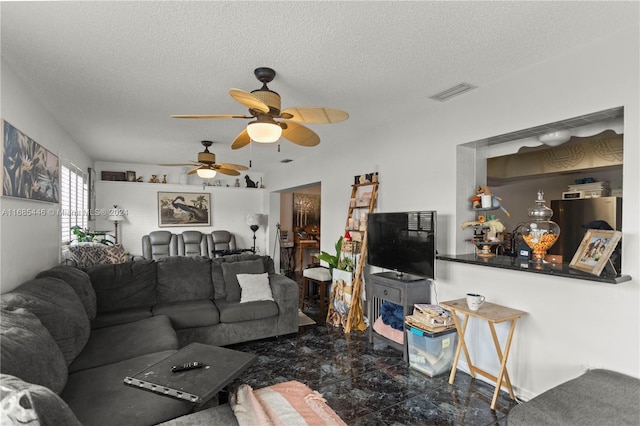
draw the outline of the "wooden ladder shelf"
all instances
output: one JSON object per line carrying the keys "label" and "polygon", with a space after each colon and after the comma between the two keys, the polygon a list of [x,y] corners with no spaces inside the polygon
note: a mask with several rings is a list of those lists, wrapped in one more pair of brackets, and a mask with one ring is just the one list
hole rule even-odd
{"label": "wooden ladder shelf", "polygon": [[351,254],[358,254],[358,258],[357,265],[355,265],[352,283],[353,286],[352,291],[351,305],[346,323],[344,327],[345,333],[349,333],[353,329],[362,331],[366,329],[366,325],[364,321],[364,313],[362,297],[363,285],[363,273],[366,262],[367,248],[367,232],[366,221],[361,220],[367,218],[365,214],[373,213],[377,200],[379,181],[356,184],[352,185],[351,195],[345,228],[352,236],[353,242],[357,245],[357,249]]}

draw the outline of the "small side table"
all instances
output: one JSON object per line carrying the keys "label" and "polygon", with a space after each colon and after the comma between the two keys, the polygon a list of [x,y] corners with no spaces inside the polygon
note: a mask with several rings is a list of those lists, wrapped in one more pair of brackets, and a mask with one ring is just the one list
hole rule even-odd
{"label": "small side table", "polygon": [[[496,387],[491,404],[491,409],[495,410],[497,399],[502,385],[506,386],[513,401],[515,398],[506,365],[517,320],[528,313],[488,302],[483,303],[478,311],[473,311],[469,309],[465,298],[440,303],[440,305],[451,310],[455,325],[459,335],[459,339],[449,380],[449,384],[453,384],[461,351],[464,350],[466,359],[471,375],[475,379],[476,373],[496,382]],[[500,369],[497,377],[473,365],[464,338],[470,316],[487,321],[500,363]],[[503,350],[501,349],[494,324],[511,321],[507,339]],[[457,316],[458,312],[464,315],[462,326]]]}

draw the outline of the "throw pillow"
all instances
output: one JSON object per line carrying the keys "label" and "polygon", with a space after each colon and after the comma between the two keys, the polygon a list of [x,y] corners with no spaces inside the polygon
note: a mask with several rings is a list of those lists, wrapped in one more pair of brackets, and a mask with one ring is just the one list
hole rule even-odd
{"label": "throw pillow", "polygon": [[240,301],[241,289],[238,282],[237,277],[238,274],[257,274],[265,272],[263,260],[259,259],[249,261],[227,262],[222,264],[226,292],[227,294],[227,301]]}
{"label": "throw pillow", "polygon": [[199,256],[170,256],[157,260],[157,286],[158,302],[173,302],[208,299],[213,299],[214,293],[211,274],[211,259]]}
{"label": "throw pillow", "polygon": [[129,308],[150,307],[157,303],[157,269],[156,262],[151,260],[142,260],[112,265],[95,265],[87,270],[97,297],[97,312],[102,313]]}
{"label": "throw pillow", "polygon": [[45,277],[31,280],[22,284],[11,292],[5,293],[1,296],[3,305],[8,308],[24,308],[35,314],[56,342],[61,350],[68,366],[82,350],[89,339],[90,329],[90,324],[88,316],[80,299],[71,286],[64,281],[54,277]]}
{"label": "throw pillow", "polygon": [[53,277],[61,279],[68,283],[78,295],[85,309],[90,320],[93,320],[96,316],[96,295],[91,283],[89,276],[83,271],[72,266],[60,265],[39,273],[35,278],[48,277]]}
{"label": "throw pillow", "polygon": [[113,246],[109,246],[97,243],[78,243],[69,246],[69,250],[78,268],[85,270],[92,266],[102,264],[118,264],[126,262],[124,248],[120,243]]}
{"label": "throw pillow", "polygon": [[0,336],[2,340],[0,347],[0,373],[19,377],[28,382],[44,386],[57,393],[61,392],[67,381],[68,372],[66,362],[60,349],[52,337],[35,315],[25,309],[7,309],[3,307],[1,311],[2,319],[0,323]]}
{"label": "throw pillow", "polygon": [[268,273],[259,274],[238,274],[237,277],[238,282],[241,288],[241,294],[240,303],[245,303],[255,301],[274,300],[269,282]]}
{"label": "throw pillow", "polygon": [[10,375],[2,374],[0,378],[0,404],[2,408],[0,415],[0,424],[7,425],[23,425],[27,424],[34,425],[55,425],[82,426],[69,407],[58,395],[46,387],[25,382],[18,378]]}

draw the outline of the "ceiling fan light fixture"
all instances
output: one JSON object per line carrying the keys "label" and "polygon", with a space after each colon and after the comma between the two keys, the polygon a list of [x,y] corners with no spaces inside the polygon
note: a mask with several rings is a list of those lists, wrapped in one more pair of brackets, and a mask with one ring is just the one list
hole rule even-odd
{"label": "ceiling fan light fixture", "polygon": [[201,178],[206,179],[210,179],[215,177],[217,173],[216,171],[210,168],[206,168],[202,167],[197,169],[197,175]]}
{"label": "ceiling fan light fixture", "polygon": [[265,118],[259,118],[255,121],[250,122],[247,126],[247,131],[249,136],[253,141],[261,143],[272,143],[278,141],[282,134],[282,128],[273,120],[267,117]]}

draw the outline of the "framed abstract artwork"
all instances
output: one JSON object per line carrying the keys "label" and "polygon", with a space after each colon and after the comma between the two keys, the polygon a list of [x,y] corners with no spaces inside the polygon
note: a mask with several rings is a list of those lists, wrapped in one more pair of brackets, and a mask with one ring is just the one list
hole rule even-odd
{"label": "framed abstract artwork", "polygon": [[320,194],[298,193],[293,193],[293,222],[294,230],[302,230],[313,227],[320,227],[320,213],[321,199]]}
{"label": "framed abstract artwork", "polygon": [[158,223],[160,227],[195,226],[211,226],[211,193],[169,192],[158,192]]}
{"label": "framed abstract artwork", "polygon": [[59,203],[59,158],[6,121],[2,120],[2,141],[3,174],[2,178],[3,196],[20,198],[44,202]]}

